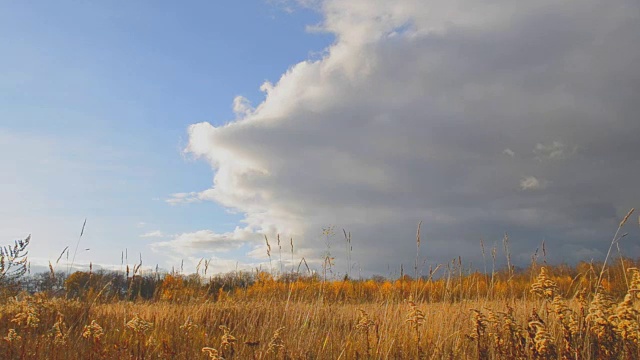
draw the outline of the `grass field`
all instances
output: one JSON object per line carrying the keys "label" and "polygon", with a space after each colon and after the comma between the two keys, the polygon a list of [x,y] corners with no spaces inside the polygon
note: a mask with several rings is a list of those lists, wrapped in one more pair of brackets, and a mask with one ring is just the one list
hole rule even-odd
{"label": "grass field", "polygon": [[[479,297],[472,290],[459,292],[461,283],[478,290],[478,285],[468,281],[471,275],[463,275],[463,279],[414,280],[407,278],[392,282],[354,281],[347,280],[328,282],[310,278],[282,284],[276,279],[268,279],[271,283],[257,282],[248,288],[222,292],[215,300],[204,291],[189,298],[123,301],[107,300],[96,294],[80,299],[68,299],[40,294],[32,296],[21,295],[7,299],[0,312],[1,354],[6,359],[365,359],[438,359],[442,358],[497,359],[529,358],[546,359],[566,359],[639,358],[638,337],[640,330],[635,302],[640,286],[640,274],[636,268],[628,268],[629,289],[624,296],[613,297],[607,294],[618,291],[611,284],[624,282],[621,271],[610,281],[604,282],[610,291],[590,289],[582,286],[589,277],[582,273],[566,284],[567,275],[554,276],[550,270],[540,267],[527,292],[520,292],[524,276],[503,279],[504,274],[494,276],[494,286],[504,290]],[[445,299],[428,299],[429,287],[443,286]],[[357,294],[372,288],[376,293],[371,300],[360,301]],[[317,294],[309,293],[310,289],[319,289]]]}
{"label": "grass field", "polygon": [[[63,288],[43,290],[34,294],[5,289],[0,310],[0,358],[6,359],[640,359],[640,314],[637,301],[640,296],[640,262],[620,257],[610,259],[608,254],[604,262],[553,266],[534,256],[529,268],[518,270],[511,265],[499,271],[482,272],[463,268],[460,258],[430,271],[427,276],[402,276],[397,279],[334,279],[317,274],[257,272],[253,274],[239,273],[221,276],[138,274],[139,267],[125,274],[77,272],[66,278]],[[52,271],[50,276],[53,281],[57,274]]]}

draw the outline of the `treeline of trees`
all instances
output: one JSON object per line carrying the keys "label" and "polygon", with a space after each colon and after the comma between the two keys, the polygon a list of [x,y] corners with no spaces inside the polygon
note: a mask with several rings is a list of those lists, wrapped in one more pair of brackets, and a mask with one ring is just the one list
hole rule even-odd
{"label": "treeline of trees", "polygon": [[24,276],[7,287],[7,293],[11,296],[15,296],[20,292],[39,293],[52,297],[62,297],[71,299],[101,301],[148,300],[186,301],[192,299],[206,297],[210,294],[216,294],[220,290],[228,292],[238,288],[245,288],[254,283],[255,274],[240,272],[216,275],[205,279],[195,274],[190,275],[155,273],[131,276],[124,272],[104,270],[96,271],[77,271],[70,274],[63,272],[45,272],[32,275]]}
{"label": "treeline of trees", "polygon": [[535,257],[527,268],[518,269],[510,265],[501,270],[482,272],[464,267],[460,258],[430,269],[426,275],[412,277],[401,272],[401,276],[395,279],[376,276],[369,279],[354,280],[346,276],[340,279],[327,278],[326,274],[292,272],[275,275],[264,271],[246,272],[240,271],[206,277],[197,274],[185,275],[173,272],[168,274],[156,273],[139,274],[140,265],[136,265],[133,272],[104,271],[78,271],[68,275],[62,272],[55,272],[51,266],[49,272],[26,276],[27,264],[26,251],[30,238],[15,241],[13,246],[0,247],[0,300],[15,296],[21,292],[40,293],[49,296],[98,302],[121,301],[163,301],[172,302],[242,300],[275,300],[361,302],[400,300],[412,298],[416,301],[459,301],[467,299],[506,299],[525,298],[530,296],[530,286],[540,272],[540,267],[545,266],[560,290],[568,298],[580,293],[593,293],[597,283],[610,295],[621,297],[626,293],[629,287],[628,269],[640,267],[640,259],[619,258],[610,260],[605,268],[602,263],[581,262],[574,266],[563,264],[557,265],[539,264]]}
{"label": "treeline of trees", "polygon": [[[538,264],[534,263],[526,268],[519,269],[512,267],[490,272],[481,272],[463,268],[461,262],[454,262],[430,269],[429,274],[415,278],[405,274],[393,280],[378,275],[368,279],[353,280],[346,277],[339,279],[327,279],[317,274],[288,273],[277,275],[266,272],[234,272],[212,276],[205,278],[195,274],[188,275],[155,273],[130,276],[126,273],[111,271],[78,271],[68,275],[61,272],[43,273],[20,278],[19,287],[14,288],[13,295],[21,290],[55,297],[102,302],[121,301],[161,301],[165,302],[222,301],[230,299],[242,301],[272,299],[276,300],[358,302],[401,300],[411,298],[417,301],[459,301],[467,299],[509,299],[530,297],[531,284],[540,272],[540,266],[546,266],[563,295],[570,298],[583,291],[592,293],[602,268],[602,263],[581,262],[574,266]],[[614,296],[623,296],[628,289],[626,272],[629,268],[640,267],[640,259],[635,260],[625,258],[612,261],[605,269],[601,283],[604,290]]]}

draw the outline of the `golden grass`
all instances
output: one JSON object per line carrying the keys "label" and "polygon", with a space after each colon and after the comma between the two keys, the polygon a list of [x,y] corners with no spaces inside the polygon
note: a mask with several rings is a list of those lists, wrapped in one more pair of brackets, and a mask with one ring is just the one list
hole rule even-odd
{"label": "golden grass", "polygon": [[[530,268],[518,272],[508,263],[507,269],[489,274],[463,270],[460,258],[443,267],[447,271],[434,278],[439,266],[426,277],[413,279],[405,274],[396,280],[332,280],[317,276],[303,277],[293,273],[278,277],[266,272],[258,273],[249,281],[246,274],[222,281],[175,275],[147,278],[137,275],[123,277],[119,288],[113,286],[113,281],[94,273],[74,273],[65,282],[67,299],[47,293],[23,294],[9,298],[0,305],[0,359],[240,359],[567,359],[640,359],[640,271],[636,262],[621,258],[620,265],[581,263],[572,268],[564,265],[539,267],[535,257]],[[419,263],[420,234],[418,229],[416,240]],[[609,250],[619,241],[615,235]],[[629,212],[619,227],[628,220]],[[265,237],[270,257],[271,248]]]}
{"label": "golden grass", "polygon": [[[356,304],[328,301],[297,301],[286,304],[276,300],[237,300],[227,296],[224,301],[183,304],[163,301],[151,302],[117,302],[92,305],[85,301],[67,300],[36,296],[10,301],[0,309],[0,331],[3,337],[0,349],[0,357],[8,359],[420,359],[530,359],[567,359],[638,358],[640,331],[635,301],[638,293],[634,287],[621,301],[615,302],[603,292],[598,292],[588,304],[583,294],[568,300],[558,293],[558,286],[544,267],[530,288],[535,298],[491,300],[485,299],[442,302],[385,301]],[[630,269],[633,284],[637,284],[640,276],[636,269]]]}

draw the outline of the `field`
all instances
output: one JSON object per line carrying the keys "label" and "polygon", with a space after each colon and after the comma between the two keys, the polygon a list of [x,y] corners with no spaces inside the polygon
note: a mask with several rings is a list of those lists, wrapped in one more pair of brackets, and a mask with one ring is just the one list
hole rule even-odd
{"label": "field", "polygon": [[[548,264],[535,255],[527,269],[517,269],[510,264],[502,270],[480,271],[464,268],[461,258],[432,269],[424,276],[403,275],[396,279],[379,278],[355,280],[346,276],[336,279],[324,273],[273,272],[237,273],[216,276],[169,274],[139,274],[139,265],[125,273],[77,272],[61,280],[53,270],[43,278],[38,291],[29,293],[5,282],[0,310],[0,357],[5,359],[640,359],[640,321],[637,300],[640,296],[640,263],[620,256],[599,263],[583,262],[573,266]],[[22,259],[5,254],[4,259],[20,266]],[[497,252],[494,248],[491,252],[494,262]]]}

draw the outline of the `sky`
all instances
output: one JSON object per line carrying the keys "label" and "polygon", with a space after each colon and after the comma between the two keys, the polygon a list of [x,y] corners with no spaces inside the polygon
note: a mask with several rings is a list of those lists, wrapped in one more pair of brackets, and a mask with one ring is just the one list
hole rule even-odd
{"label": "sky", "polygon": [[[51,2],[4,2],[0,7],[0,243],[8,243],[31,234],[30,259],[35,265],[53,263],[62,271],[75,256],[74,264],[119,268],[125,251],[131,264],[143,259],[144,266],[193,270],[200,259],[211,259],[211,271],[264,268],[295,267],[303,256],[316,269],[327,254],[335,258],[334,273],[392,274],[416,261],[416,226],[421,222],[421,268],[462,257],[467,266],[483,266],[482,245],[500,248],[506,232],[514,263],[525,266],[544,240],[549,262],[603,260],[620,220],[639,200],[640,100],[640,3],[634,0],[536,1],[315,0],[221,1]],[[640,256],[638,217],[634,214],[619,245],[626,256]],[[344,232],[351,232],[352,260],[348,261]],[[70,247],[70,257],[54,263],[66,245]],[[267,257],[265,236],[270,240],[272,261]],[[88,223],[78,243],[85,217]]]}

